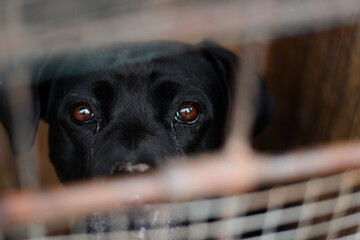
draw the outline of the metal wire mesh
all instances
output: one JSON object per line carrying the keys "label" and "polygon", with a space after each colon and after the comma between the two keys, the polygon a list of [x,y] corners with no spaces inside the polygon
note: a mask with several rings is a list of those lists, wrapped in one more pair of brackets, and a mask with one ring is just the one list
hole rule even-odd
{"label": "metal wire mesh", "polygon": [[[99,234],[112,239],[137,239],[138,234],[144,234],[144,239],[210,239],[214,238],[273,239],[311,239],[318,237],[333,239],[345,239],[345,235],[350,239],[358,232],[360,199],[359,191],[359,170],[354,170],[343,173],[283,186],[246,194],[212,199],[189,201],[164,204],[147,204],[136,210],[143,213],[142,218],[151,222],[151,227],[146,232],[121,230]],[[126,212],[118,213],[113,209],[108,220],[114,227],[125,228],[130,221]],[[87,239],[90,235],[82,233],[74,233],[70,235],[48,237],[40,236],[45,239]],[[30,239],[38,239],[38,236]]]}
{"label": "metal wire mesh", "polygon": [[[0,200],[0,239],[15,238],[44,239],[239,239],[359,239],[359,170],[347,171],[360,167],[358,144],[336,145],[318,149],[312,149],[273,156],[255,153],[248,147],[247,138],[252,119],[252,106],[254,95],[253,73],[246,66],[239,69],[239,83],[233,119],[234,124],[226,146],[218,153],[202,156],[194,163],[171,166],[153,174],[115,180],[104,183],[97,182],[38,192],[4,194]],[[56,55],[74,51],[86,52],[96,45],[102,50],[109,50],[121,41],[164,39],[194,41],[209,38],[231,45],[267,40],[307,32],[312,32],[345,25],[358,23],[360,14],[360,2],[356,0],[323,0],[301,1],[264,0],[234,1],[112,1],[108,2],[90,1],[1,1],[0,16],[0,66],[2,81],[7,81],[17,86],[25,84],[29,80],[28,69],[33,62],[44,60],[51,50]],[[17,159],[20,185],[31,188],[38,185],[35,163],[36,154],[31,156],[23,156]],[[95,212],[113,227],[111,232],[103,232],[92,235],[83,233],[89,220],[86,216]],[[145,230],[127,230],[133,219],[143,219],[149,227]],[[12,100],[14,107],[30,100],[24,92],[19,91]],[[18,139],[27,138],[21,130],[23,123],[19,121]],[[249,51],[246,58],[251,59],[256,53]],[[248,193],[260,187],[266,189]]]}

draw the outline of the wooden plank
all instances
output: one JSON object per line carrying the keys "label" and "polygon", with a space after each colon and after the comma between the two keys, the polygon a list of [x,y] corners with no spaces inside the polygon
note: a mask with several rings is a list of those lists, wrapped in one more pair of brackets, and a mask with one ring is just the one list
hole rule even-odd
{"label": "wooden plank", "polygon": [[278,151],[285,150],[301,146],[336,141],[353,139],[360,137],[360,51],[360,27],[354,26],[293,38],[288,38],[276,41],[270,46],[267,68],[264,74],[270,88],[274,93],[277,105],[277,112],[274,120],[269,128],[260,136],[255,145],[263,149]]}

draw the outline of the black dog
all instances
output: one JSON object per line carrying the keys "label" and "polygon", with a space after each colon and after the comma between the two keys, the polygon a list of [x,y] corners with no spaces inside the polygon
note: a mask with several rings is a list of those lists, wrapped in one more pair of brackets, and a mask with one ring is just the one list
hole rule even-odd
{"label": "black dog", "polygon": [[[33,112],[29,118],[28,129],[31,136],[28,144],[31,145],[39,118],[44,119],[50,126],[49,135],[50,157],[60,179],[64,182],[109,175],[117,173],[144,171],[158,166],[169,156],[203,152],[219,148],[223,142],[229,118],[232,95],[234,72],[239,60],[235,55],[211,42],[205,42],[195,45],[171,42],[152,42],[148,43],[126,45],[110,53],[74,54],[69,57],[61,57],[46,63],[37,70],[31,87],[34,100]],[[257,109],[257,116],[254,132],[257,132],[267,124],[271,116],[269,109],[272,105],[271,97],[263,86],[259,95],[260,99]],[[2,100],[0,118],[11,138],[14,128],[6,96],[6,83],[0,87],[0,96]],[[19,151],[17,144],[13,137],[13,150]]]}
{"label": "black dog", "polygon": [[[169,156],[197,153],[217,149],[223,142],[228,124],[232,95],[234,72],[239,60],[235,55],[211,42],[203,42],[196,45],[161,41],[126,45],[110,53],[74,54],[69,57],[62,57],[49,61],[35,71],[33,84],[30,88],[33,94],[34,104],[28,107],[32,112],[25,128],[30,136],[26,143],[31,146],[40,117],[49,123],[49,136],[50,158],[60,179],[65,182],[121,173],[143,172],[158,166]],[[7,100],[8,91],[5,83],[0,88],[0,119],[12,140],[12,146],[15,152],[21,151],[13,135],[15,129]],[[266,88],[262,87],[259,96],[256,124],[253,132],[258,132],[267,124],[271,117],[272,100]]]}

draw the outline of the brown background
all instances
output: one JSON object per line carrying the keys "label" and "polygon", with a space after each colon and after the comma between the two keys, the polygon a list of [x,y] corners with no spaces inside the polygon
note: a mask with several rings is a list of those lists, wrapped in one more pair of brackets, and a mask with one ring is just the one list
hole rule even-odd
{"label": "brown background", "polygon": [[[259,51],[263,51],[259,59],[252,59],[255,65],[259,68],[275,98],[276,104],[276,113],[273,121],[263,133],[257,137],[254,145],[259,149],[274,152],[286,151],[292,149],[322,143],[357,139],[360,133],[360,32],[358,27],[344,27],[344,28],[313,34],[282,39],[267,43],[258,45]],[[0,191],[14,189],[17,185],[14,160],[9,150],[9,143],[0,125]],[[36,142],[37,148],[41,150],[39,163],[43,186],[50,186],[58,183],[53,168],[47,158],[47,125],[41,121]]]}
{"label": "brown background", "polygon": [[283,39],[273,42],[269,47],[264,75],[269,87],[274,94],[277,107],[275,118],[271,124],[257,140],[255,145],[264,150],[281,151],[314,144],[345,140],[356,139],[360,134],[360,40],[359,27],[346,27],[339,29],[303,36]]}

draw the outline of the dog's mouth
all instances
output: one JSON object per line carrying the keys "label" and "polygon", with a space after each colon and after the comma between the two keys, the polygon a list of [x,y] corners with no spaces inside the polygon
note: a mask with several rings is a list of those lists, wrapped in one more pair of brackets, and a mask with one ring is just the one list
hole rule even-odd
{"label": "dog's mouth", "polygon": [[111,170],[110,175],[125,174],[131,174],[142,173],[150,171],[153,168],[149,165],[144,163],[135,164],[127,163],[120,163],[115,165],[114,165]]}
{"label": "dog's mouth", "polygon": [[[96,239],[107,239],[106,236],[109,233],[120,231],[128,231],[130,239],[139,240],[144,240],[151,239],[148,231],[153,229],[160,228],[165,228],[170,226],[164,224],[162,219],[158,221],[158,215],[161,215],[160,210],[154,211],[154,212],[146,210],[146,206],[145,209],[133,209],[128,211],[124,213],[94,213],[87,218],[87,233],[94,235]],[[124,222],[124,215],[126,219]],[[119,220],[119,216],[122,216]]]}
{"label": "dog's mouth", "polygon": [[[96,235],[96,239],[106,239],[105,234],[113,231],[122,230],[131,231],[131,239],[146,240],[147,230],[151,229],[151,225],[156,223],[156,216],[152,221],[148,222],[148,218],[149,212],[142,210],[130,210],[123,215],[128,219],[120,224],[116,223],[117,213],[110,213],[111,217],[110,218],[109,213],[105,213],[97,212],[92,214],[87,218],[87,222],[86,226],[87,230],[87,233],[94,234]],[[144,163],[133,164],[131,163],[117,163],[112,166],[109,176],[132,174],[137,174],[144,173],[149,171],[154,168],[148,164]],[[140,205],[142,204],[142,200],[140,194],[136,194],[128,201],[134,202]],[[115,217],[115,220],[111,219]]]}

